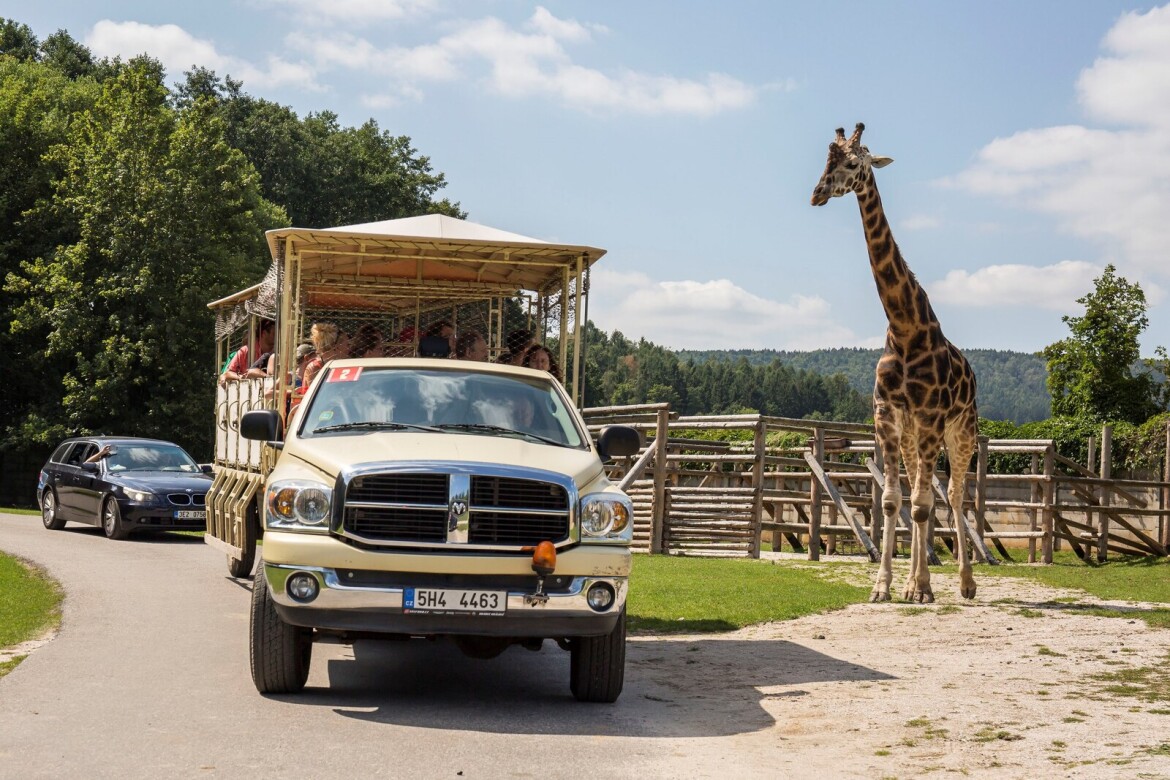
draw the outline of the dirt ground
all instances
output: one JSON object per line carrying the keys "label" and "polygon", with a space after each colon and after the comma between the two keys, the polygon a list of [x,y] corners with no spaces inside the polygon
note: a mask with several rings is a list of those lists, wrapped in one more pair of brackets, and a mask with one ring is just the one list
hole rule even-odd
{"label": "dirt ground", "polygon": [[[693,662],[722,671],[699,679],[633,652],[636,674],[650,676],[681,699],[697,696],[724,703],[719,693],[737,685],[756,689],[783,758],[781,777],[883,777],[960,776],[983,777],[1170,778],[1170,630],[1148,628],[1143,620],[1085,615],[1092,606],[1116,606],[1137,612],[1166,605],[1100,601],[1079,592],[1063,592],[1018,579],[979,577],[986,569],[977,566],[978,597],[965,603],[957,594],[958,576],[931,568],[936,604],[920,606],[899,602],[854,605],[838,612],[746,628],[711,641],[711,635],[676,637],[675,641],[696,643]],[[745,663],[745,646],[763,650],[755,659],[772,668]],[[895,568],[895,599],[899,598],[908,568]],[[854,579],[873,568],[848,566]],[[714,706],[711,718],[724,717]]]}

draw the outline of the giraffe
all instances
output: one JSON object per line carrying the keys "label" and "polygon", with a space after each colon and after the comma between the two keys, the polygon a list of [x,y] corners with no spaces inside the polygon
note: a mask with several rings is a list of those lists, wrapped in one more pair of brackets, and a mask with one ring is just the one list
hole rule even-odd
{"label": "giraffe", "polygon": [[875,436],[886,466],[882,500],[884,532],[881,562],[870,602],[890,601],[896,521],[902,502],[899,468],[899,454],[909,477],[912,524],[911,569],[903,596],[907,601],[933,602],[927,552],[927,527],[934,505],[932,480],[939,451],[945,445],[950,467],[948,500],[955,519],[961,595],[969,599],[975,596],[976,586],[967,549],[967,527],[961,518],[967,472],[977,441],[976,383],[974,374],[963,354],[945,338],[926,294],[906,264],[895,241],[882,206],[873,171],[892,162],[891,158],[874,156],[860,143],[864,125],[860,122],[849,139],[840,127],[830,145],[826,169],[814,190],[810,205],[820,206],[851,191],[857,196],[874,279],[888,322],[884,351],[877,365],[874,394]]}

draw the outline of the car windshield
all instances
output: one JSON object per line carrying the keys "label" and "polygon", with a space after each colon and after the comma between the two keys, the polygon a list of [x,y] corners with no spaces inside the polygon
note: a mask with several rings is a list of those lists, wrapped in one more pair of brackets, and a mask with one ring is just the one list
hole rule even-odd
{"label": "car windshield", "polygon": [[105,460],[107,470],[111,472],[136,471],[160,471],[198,473],[202,470],[188,453],[176,445],[167,444],[134,443],[132,444],[114,444]]}
{"label": "car windshield", "polygon": [[347,432],[391,431],[512,436],[538,442],[571,447],[584,447],[582,434],[563,394],[551,380],[455,369],[441,370],[358,367],[331,369],[311,401],[301,429],[303,435],[329,435]]}

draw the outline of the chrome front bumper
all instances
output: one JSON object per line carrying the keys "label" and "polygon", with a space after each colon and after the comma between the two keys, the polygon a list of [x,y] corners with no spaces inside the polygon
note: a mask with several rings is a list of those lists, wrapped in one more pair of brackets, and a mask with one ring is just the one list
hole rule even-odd
{"label": "chrome front bumper", "polygon": [[[482,616],[471,614],[413,614],[403,611],[404,590],[412,586],[409,573],[402,573],[402,585],[390,586],[353,585],[344,583],[335,569],[264,563],[263,569],[277,612],[286,623],[336,632],[367,632],[408,635],[449,634],[547,638],[602,635],[610,632],[624,610],[629,578],[614,576],[575,576],[567,585],[547,594],[547,600],[534,602],[530,597],[535,590],[536,576],[531,577],[531,588],[507,589],[507,606],[503,616]],[[294,573],[307,573],[317,580],[319,593],[309,604],[292,598],[285,584]],[[613,603],[601,613],[587,604],[586,593],[594,583],[607,583],[616,594]],[[464,587],[474,588],[473,577]]]}

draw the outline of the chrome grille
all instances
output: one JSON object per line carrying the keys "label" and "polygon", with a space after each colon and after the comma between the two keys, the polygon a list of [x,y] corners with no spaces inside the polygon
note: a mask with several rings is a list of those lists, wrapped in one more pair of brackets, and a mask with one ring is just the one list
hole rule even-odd
{"label": "chrome grille", "polygon": [[560,542],[570,539],[570,493],[563,485],[539,480],[489,475],[471,475],[469,492],[459,496],[459,481],[467,491],[467,477],[453,479],[445,473],[380,473],[355,476],[345,489],[342,516],[342,532],[370,543],[458,544],[463,541],[456,530],[456,521],[449,511],[452,501],[466,501],[469,505],[466,544],[517,547],[533,545],[545,540]]}
{"label": "chrome grille", "polygon": [[373,474],[356,477],[350,484],[346,496],[348,502],[440,504],[446,506],[448,499],[448,474]]}

